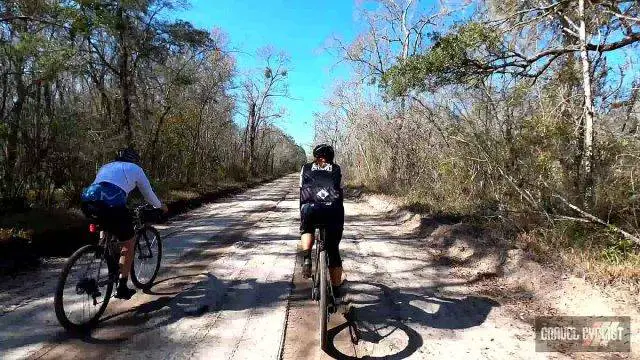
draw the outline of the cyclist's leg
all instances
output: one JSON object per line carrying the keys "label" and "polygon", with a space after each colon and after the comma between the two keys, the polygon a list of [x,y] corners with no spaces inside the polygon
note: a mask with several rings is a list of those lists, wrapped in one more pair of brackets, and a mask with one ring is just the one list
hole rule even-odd
{"label": "cyclist's leg", "polygon": [[300,210],[300,221],[301,241],[301,245],[303,250],[309,250],[313,247],[314,240],[313,213],[313,206],[310,204],[303,204]]}
{"label": "cyclist's leg", "polygon": [[126,239],[122,244],[119,262],[120,272],[120,277],[116,295],[117,298],[129,299],[136,291],[127,287],[128,275],[133,261],[135,241],[135,232],[133,226],[133,220],[129,211],[126,207],[115,207],[110,209],[110,213],[108,219],[105,224],[106,229],[116,236],[119,240]]}
{"label": "cyclist's leg", "polygon": [[130,271],[132,265],[134,252],[135,240],[135,236],[124,242],[121,248],[121,255],[119,263],[120,271],[120,278],[126,278]]}
{"label": "cyclist's leg", "polygon": [[301,235],[301,246],[304,256],[309,255],[314,243],[314,235],[313,230],[308,230],[304,229],[306,230],[301,230],[302,234]]}
{"label": "cyclist's leg", "polygon": [[332,217],[332,225],[327,230],[327,253],[329,261],[329,269],[331,280],[333,286],[340,286],[342,283],[342,273],[343,275],[342,261],[339,250],[339,244],[341,240],[344,226],[344,208],[342,207],[336,209]]}
{"label": "cyclist's leg", "polygon": [[339,245],[343,231],[341,227],[336,226],[329,229],[327,229],[327,242],[326,247],[329,263],[329,269],[331,280],[332,286],[337,286],[341,285],[342,281],[342,276],[343,270],[342,265],[342,261],[339,250]]}
{"label": "cyclist's leg", "polygon": [[303,260],[303,265],[302,269],[304,277],[311,277],[311,252],[314,242],[314,229],[312,221],[312,207],[308,204],[304,204],[301,208],[301,223],[300,227],[301,235],[301,244]]}

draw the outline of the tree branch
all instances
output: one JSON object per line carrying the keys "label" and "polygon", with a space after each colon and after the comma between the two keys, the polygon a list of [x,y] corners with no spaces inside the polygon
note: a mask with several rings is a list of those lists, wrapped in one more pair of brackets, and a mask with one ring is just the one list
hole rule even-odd
{"label": "tree branch", "polygon": [[572,204],[563,197],[555,193],[554,196],[563,202],[567,206],[577,212],[585,218],[594,223],[602,225],[614,231],[619,233],[627,239],[632,241],[639,245],[640,245],[640,238],[637,237],[627,232],[622,229],[607,222],[587,212]]}

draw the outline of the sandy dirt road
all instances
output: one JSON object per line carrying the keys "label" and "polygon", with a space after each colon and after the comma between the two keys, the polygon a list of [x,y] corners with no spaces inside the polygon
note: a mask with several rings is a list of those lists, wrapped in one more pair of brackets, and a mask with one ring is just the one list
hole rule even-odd
{"label": "sandy dirt road", "polygon": [[[420,224],[412,214],[393,212],[383,204],[377,207],[368,202],[348,202],[346,206],[345,232],[341,246],[347,278],[348,290],[344,305],[351,308],[349,313],[350,323],[337,314],[331,319],[330,344],[327,353],[317,352],[318,342],[301,334],[315,331],[317,325],[314,304],[304,297],[306,284],[296,273],[293,292],[290,305],[289,324],[283,354],[284,359],[297,359],[301,358],[324,359],[336,358],[349,359],[363,358],[372,359],[530,359],[563,358],[563,356],[535,352],[532,327],[524,321],[516,320],[502,310],[499,303],[487,297],[477,295],[472,286],[474,282],[456,276],[449,264],[440,264],[427,254],[424,244],[412,235]],[[356,345],[351,339],[355,337],[359,339]]]}
{"label": "sandy dirt road", "polygon": [[[298,204],[297,177],[292,175],[190,212],[161,228],[165,245],[162,269],[155,286],[148,294],[137,293],[131,301],[112,300],[100,325],[88,338],[73,338],[64,333],[54,317],[52,293],[63,261],[50,261],[37,271],[1,280],[0,285],[0,359],[277,359],[366,358],[406,359],[527,359],[566,358],[560,354],[535,353],[531,324],[515,317],[497,301],[478,293],[473,281],[458,276],[449,264],[436,262],[413,235],[420,224],[415,215],[392,211],[383,204],[347,200],[345,231],[342,244],[344,263],[348,281],[345,309],[349,309],[350,323],[340,314],[331,317],[330,346],[327,353],[320,352],[317,337],[317,305],[309,300],[309,282],[300,278],[296,266],[296,246],[298,239]],[[357,344],[351,340],[354,333],[358,339]]]}

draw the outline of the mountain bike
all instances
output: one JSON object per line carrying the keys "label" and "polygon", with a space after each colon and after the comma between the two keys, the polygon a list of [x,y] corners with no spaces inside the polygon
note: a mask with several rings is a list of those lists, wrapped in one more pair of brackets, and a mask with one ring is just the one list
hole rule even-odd
{"label": "mountain bike", "polygon": [[312,276],[312,299],[319,302],[319,332],[321,349],[326,351],[328,338],[327,333],[327,327],[330,315],[336,312],[337,303],[331,282],[328,267],[328,260],[325,249],[326,227],[323,225],[316,225],[318,234],[314,252],[315,266],[315,270]]}
{"label": "mountain bike", "polygon": [[[85,332],[91,330],[97,325],[111,298],[114,285],[118,282],[120,250],[123,243],[112,234],[101,229],[99,225],[90,224],[89,231],[94,233],[99,231],[100,235],[98,243],[84,246],[77,250],[67,261],[60,275],[54,298],[55,313],[59,322],[68,332]],[[136,287],[145,290],[151,288],[159,270],[162,256],[162,242],[159,232],[148,223],[160,218],[160,209],[151,209],[147,206],[140,206],[133,210],[134,227],[136,235],[134,250],[134,260],[131,268],[130,277]]]}

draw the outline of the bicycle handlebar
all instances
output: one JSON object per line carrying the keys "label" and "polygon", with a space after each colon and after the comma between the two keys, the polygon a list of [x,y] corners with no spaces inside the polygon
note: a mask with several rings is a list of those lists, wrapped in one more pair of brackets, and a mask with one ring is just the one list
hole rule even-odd
{"label": "bicycle handlebar", "polygon": [[146,205],[137,206],[133,211],[134,213],[134,217],[144,224],[148,222],[153,223],[162,223],[166,222],[167,218],[164,213],[162,209],[158,209],[154,208],[150,205],[146,204]]}

